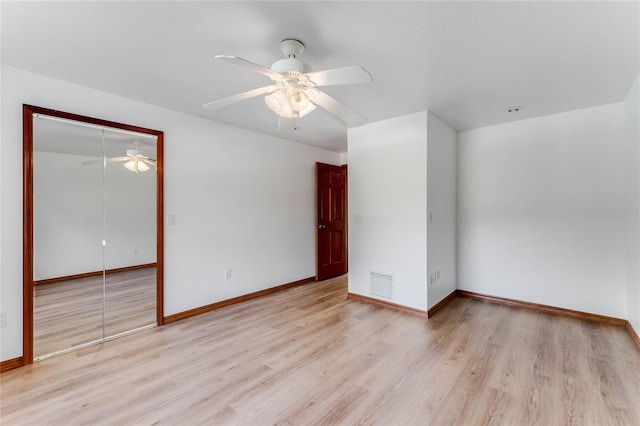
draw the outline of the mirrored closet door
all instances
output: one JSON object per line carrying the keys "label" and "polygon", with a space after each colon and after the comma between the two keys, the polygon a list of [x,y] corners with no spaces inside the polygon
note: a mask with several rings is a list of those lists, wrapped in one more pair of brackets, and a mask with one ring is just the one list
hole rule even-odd
{"label": "mirrored closet door", "polygon": [[[154,326],[162,322],[162,250],[161,243],[162,173],[162,132],[155,131],[33,107],[25,106],[25,182],[32,185],[25,185],[25,295],[32,294],[32,307],[25,301],[25,355],[36,361]],[[29,326],[31,324],[32,346],[29,349]]]}

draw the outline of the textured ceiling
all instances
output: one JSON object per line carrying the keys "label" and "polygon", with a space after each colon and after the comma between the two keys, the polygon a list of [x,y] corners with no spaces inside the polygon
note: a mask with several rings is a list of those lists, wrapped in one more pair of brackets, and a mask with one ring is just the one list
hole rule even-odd
{"label": "textured ceiling", "polygon": [[[130,98],[268,134],[277,135],[277,119],[260,97],[217,110],[202,110],[201,104],[268,84],[268,77],[212,59],[216,55],[234,55],[268,67],[282,56],[278,43],[286,37],[302,40],[307,48],[300,57],[315,70],[360,65],[373,74],[373,84],[327,87],[324,91],[369,118],[372,122],[428,109],[457,130],[466,129],[620,101],[639,72],[639,2],[342,2],[336,1],[262,2],[15,2],[1,1],[2,63]],[[321,108],[297,121],[298,130],[280,137],[340,152],[346,151],[346,128]],[[507,113],[504,108],[515,105],[525,107],[515,115]]]}

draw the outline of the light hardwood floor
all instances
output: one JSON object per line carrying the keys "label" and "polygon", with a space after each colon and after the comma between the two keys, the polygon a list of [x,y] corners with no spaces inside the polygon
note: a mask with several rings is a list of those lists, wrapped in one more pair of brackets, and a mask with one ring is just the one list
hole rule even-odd
{"label": "light hardwood floor", "polygon": [[346,300],[346,277],[310,284],[231,306],[1,374],[1,424],[168,424],[172,425],[213,424],[265,425],[284,424],[478,425],[483,424],[522,425],[588,424],[593,425],[640,425],[640,353],[624,329],[463,298],[455,299],[428,321],[363,303]]}
{"label": "light hardwood floor", "polygon": [[103,276],[98,276],[34,286],[34,353],[36,357],[55,352],[154,323],[156,322],[156,267],[139,269],[106,274],[105,291],[106,296],[103,301]]}

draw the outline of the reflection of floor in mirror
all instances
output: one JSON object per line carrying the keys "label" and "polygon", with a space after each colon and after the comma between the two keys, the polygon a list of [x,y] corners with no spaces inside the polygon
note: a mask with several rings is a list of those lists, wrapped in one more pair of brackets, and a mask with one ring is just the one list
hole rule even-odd
{"label": "reflection of floor in mirror", "polygon": [[103,302],[106,309],[104,315],[105,337],[151,324],[156,323],[156,267],[106,274],[106,295],[103,300],[103,281],[102,276],[91,277],[34,286],[34,353],[36,357],[102,338],[103,326]]}

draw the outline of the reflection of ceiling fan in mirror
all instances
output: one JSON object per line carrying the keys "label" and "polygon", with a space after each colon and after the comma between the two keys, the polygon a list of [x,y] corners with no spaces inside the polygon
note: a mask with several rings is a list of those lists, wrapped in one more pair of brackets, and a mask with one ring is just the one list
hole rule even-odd
{"label": "reflection of ceiling fan in mirror", "polygon": [[[130,149],[126,150],[126,156],[116,157],[108,157],[104,160],[108,162],[125,162],[124,167],[129,170],[137,173],[149,170],[149,166],[156,167],[156,161],[143,154],[140,150],[140,144],[138,141],[134,141],[135,149]],[[91,165],[103,163],[103,159],[95,159],[93,160],[87,160],[80,163],[83,165]]]}
{"label": "reflection of ceiling fan in mirror", "polygon": [[202,108],[213,109],[265,94],[265,101],[268,107],[280,117],[279,130],[284,125],[292,128],[291,119],[300,118],[314,110],[317,105],[324,109],[340,120],[348,127],[355,127],[363,124],[368,120],[363,115],[351,109],[317,88],[322,86],[352,84],[372,82],[371,74],[361,67],[356,66],[312,72],[307,64],[298,59],[298,55],[304,50],[304,46],[300,41],[293,39],[284,39],[279,46],[286,57],[274,63],[271,68],[261,66],[238,57],[219,55],[216,59],[231,63],[265,75],[271,79],[271,84],[260,88],[204,104]]}

